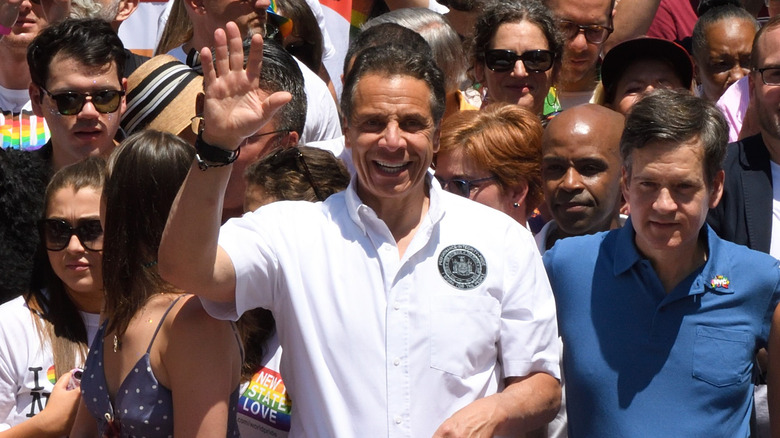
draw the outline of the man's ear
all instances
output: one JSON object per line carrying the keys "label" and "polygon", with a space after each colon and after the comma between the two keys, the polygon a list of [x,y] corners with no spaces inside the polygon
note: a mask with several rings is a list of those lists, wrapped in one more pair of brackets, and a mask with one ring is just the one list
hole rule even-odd
{"label": "man's ear", "polygon": [[[121,95],[120,115],[124,114],[124,113],[126,109],[126,94],[122,96]],[[128,91],[127,90],[127,80],[126,78],[122,78],[121,85],[122,90]]]}
{"label": "man's ear", "polygon": [[117,14],[114,18],[114,22],[120,23],[126,20],[137,9],[139,4],[139,0],[120,0]]}
{"label": "man's ear", "polygon": [[28,88],[28,92],[30,97],[33,113],[38,117],[43,117],[43,113],[42,102],[43,93],[41,89],[35,84],[31,82]]}
{"label": "man's ear", "polygon": [[298,133],[294,131],[289,131],[288,134],[281,139],[281,144],[283,148],[292,147],[298,144],[300,138]]}

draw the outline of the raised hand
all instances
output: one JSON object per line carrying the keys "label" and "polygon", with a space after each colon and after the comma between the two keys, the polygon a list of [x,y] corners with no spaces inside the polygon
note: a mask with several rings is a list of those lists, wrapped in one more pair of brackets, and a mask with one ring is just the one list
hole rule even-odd
{"label": "raised hand", "polygon": [[245,138],[254,134],[264,125],[269,122],[277,110],[292,99],[289,92],[276,92],[270,95],[258,87],[262,62],[263,39],[259,34],[252,37],[248,61],[245,69],[242,40],[238,27],[234,22],[228,22],[225,30],[219,29],[214,34],[216,60],[212,63],[204,61],[212,59],[212,54],[210,48],[202,48],[201,55],[203,70],[205,95],[203,116],[205,125],[202,138],[207,143],[227,149],[236,149]]}

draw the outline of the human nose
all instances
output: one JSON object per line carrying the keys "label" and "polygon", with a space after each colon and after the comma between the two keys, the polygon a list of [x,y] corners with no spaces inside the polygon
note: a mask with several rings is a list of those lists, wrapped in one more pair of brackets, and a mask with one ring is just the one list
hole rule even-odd
{"label": "human nose", "polygon": [[588,49],[588,42],[585,33],[584,29],[578,29],[577,33],[574,37],[569,40],[569,46],[573,51],[578,52],[582,52]]}
{"label": "human nose", "polygon": [[513,76],[517,76],[521,77],[528,76],[528,73],[522,60],[518,59],[515,62],[514,67],[512,73]]}
{"label": "human nose", "polygon": [[653,205],[654,209],[660,213],[664,213],[673,212],[676,208],[676,203],[670,191],[666,188],[662,188],[659,192],[657,197]]}
{"label": "human nose", "polygon": [[77,235],[74,232],[70,237],[66,249],[68,252],[75,253],[82,253],[86,251],[82,244]]}
{"label": "human nose", "polygon": [[98,117],[100,113],[98,112],[93,103],[91,97],[88,97],[85,101],[79,114],[80,117]]}
{"label": "human nose", "polygon": [[571,167],[566,170],[561,185],[562,188],[567,191],[572,191],[579,190],[583,188],[583,186],[580,174],[573,168]]}
{"label": "human nose", "polygon": [[749,69],[745,68],[738,64],[730,70],[729,74],[729,78],[730,84],[737,81],[749,73]]}
{"label": "human nose", "polygon": [[383,145],[388,148],[395,149],[401,146],[401,131],[400,127],[397,122],[391,122],[387,124],[383,133]]}

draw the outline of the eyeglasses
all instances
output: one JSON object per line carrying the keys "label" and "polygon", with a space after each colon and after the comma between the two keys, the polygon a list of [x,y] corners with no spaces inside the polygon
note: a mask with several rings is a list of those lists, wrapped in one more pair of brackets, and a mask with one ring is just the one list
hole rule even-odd
{"label": "eyeglasses", "polygon": [[88,98],[99,113],[107,114],[117,111],[121,102],[121,97],[126,93],[122,90],[104,90],[88,93],[81,93],[69,91],[54,94],[42,87],[39,87],[55,101],[58,111],[62,115],[75,115],[81,112]]}
{"label": "eyeglasses", "polygon": [[780,85],[780,67],[766,67],[764,68],[755,69],[761,76],[762,82],[766,85],[771,85],[773,86]]}
{"label": "eyeglasses", "polygon": [[608,26],[594,25],[582,25],[566,20],[559,20],[558,22],[560,31],[566,39],[571,40],[575,39],[580,32],[584,32],[585,37],[587,41],[593,44],[600,44],[604,42],[613,31],[613,28]]}
{"label": "eyeglasses", "polygon": [[507,72],[513,70],[517,61],[522,61],[525,69],[532,72],[543,72],[552,68],[555,57],[554,52],[547,50],[533,50],[524,52],[519,55],[515,51],[507,50],[494,49],[485,51],[485,63],[488,68],[496,72]]}
{"label": "eyeglasses", "polygon": [[318,200],[322,201],[326,200],[318,188],[306,162],[303,154],[297,147],[279,148],[269,159],[269,163],[274,167],[278,167],[286,163],[295,162],[300,164],[300,166],[297,170],[302,171],[312,188]]}
{"label": "eyeglasses", "polygon": [[493,175],[493,176],[471,180],[467,180],[458,178],[447,180],[438,176],[435,176],[436,178],[444,189],[452,193],[468,198],[473,190],[481,187],[482,183],[489,181],[498,180],[497,176]]}
{"label": "eyeglasses", "polygon": [[46,249],[52,251],[59,251],[65,249],[69,244],[72,236],[76,235],[79,241],[84,248],[91,251],[102,251],[103,247],[103,230],[99,220],[95,219],[81,220],[75,228],[65,221],[60,219],[44,219],[39,222],[39,230]]}

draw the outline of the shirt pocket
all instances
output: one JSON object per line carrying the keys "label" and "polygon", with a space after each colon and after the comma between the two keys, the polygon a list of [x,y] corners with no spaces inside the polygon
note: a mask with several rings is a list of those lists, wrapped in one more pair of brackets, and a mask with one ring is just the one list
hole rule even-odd
{"label": "shirt pocket", "polygon": [[471,376],[488,368],[496,363],[497,346],[500,330],[500,304],[494,297],[486,296],[447,295],[431,297],[431,367],[464,378]]}
{"label": "shirt pocket", "polygon": [[693,376],[698,379],[717,387],[723,387],[743,383],[749,376],[752,361],[753,351],[751,347],[751,337],[749,333],[742,331],[729,330],[703,326],[697,326],[693,354]]}

